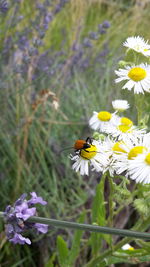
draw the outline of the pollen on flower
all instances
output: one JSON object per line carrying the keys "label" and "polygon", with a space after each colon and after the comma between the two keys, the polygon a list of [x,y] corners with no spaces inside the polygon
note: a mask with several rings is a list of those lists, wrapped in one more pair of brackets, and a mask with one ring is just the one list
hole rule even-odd
{"label": "pollen on flower", "polygon": [[109,121],[111,119],[112,115],[112,114],[106,111],[102,111],[97,114],[99,115],[97,115],[99,120],[104,121]]}
{"label": "pollen on flower", "polygon": [[123,143],[121,142],[116,142],[113,147],[112,149],[117,155],[117,152],[121,152],[126,153],[126,151],[119,146]]}
{"label": "pollen on flower", "polygon": [[119,130],[123,133],[128,133],[126,132],[131,133],[132,132],[132,128],[131,130],[132,125],[130,126],[122,124],[117,127],[118,129]]}
{"label": "pollen on flower", "polygon": [[[142,146],[137,146],[133,148],[129,151],[128,155],[128,159],[131,160],[131,159],[136,157],[137,156],[139,155],[137,154],[141,154],[145,151],[143,150],[147,150],[146,147]],[[149,163],[150,161],[150,155],[149,157]],[[150,154],[149,152],[148,156]],[[146,159],[145,160],[146,162]]]}
{"label": "pollen on flower", "polygon": [[132,126],[133,124],[133,122],[129,119],[126,117],[122,117],[121,120],[121,124],[128,126]]}
{"label": "pollen on flower", "polygon": [[136,82],[143,80],[146,76],[147,74],[145,70],[146,69],[144,69],[140,67],[135,67],[133,68],[129,71],[128,76],[129,78]]}
{"label": "pollen on flower", "polygon": [[92,158],[96,155],[97,151],[96,153],[97,149],[95,145],[91,145],[91,147],[90,148],[86,148],[86,150],[84,149],[82,149],[80,154],[82,158],[83,157],[85,159],[91,159]]}
{"label": "pollen on flower", "polygon": [[148,153],[145,159],[145,161],[149,166],[150,164],[150,153]]}

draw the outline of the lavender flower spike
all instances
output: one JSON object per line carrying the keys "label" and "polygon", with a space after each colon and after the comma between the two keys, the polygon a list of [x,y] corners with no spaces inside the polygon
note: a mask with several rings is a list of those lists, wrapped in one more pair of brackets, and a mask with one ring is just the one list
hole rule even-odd
{"label": "lavender flower spike", "polygon": [[30,245],[31,243],[30,239],[26,238],[22,235],[26,230],[35,229],[39,232],[42,233],[46,233],[48,230],[48,225],[41,224],[37,223],[32,223],[27,221],[30,217],[34,216],[37,214],[36,207],[32,207],[38,203],[44,205],[48,204],[46,203],[48,202],[44,201],[42,197],[38,197],[36,193],[32,191],[31,196],[32,196],[30,200],[26,199],[27,194],[24,194],[15,202],[13,206],[7,206],[5,210],[4,215],[6,223],[5,228],[6,235],[9,241],[14,243],[15,244],[26,244]]}

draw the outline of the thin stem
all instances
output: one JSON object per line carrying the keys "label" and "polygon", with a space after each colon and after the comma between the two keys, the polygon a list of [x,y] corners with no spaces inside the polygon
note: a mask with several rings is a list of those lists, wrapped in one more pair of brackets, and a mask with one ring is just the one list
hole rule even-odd
{"label": "thin stem", "polygon": [[143,112],[143,108],[145,100],[144,101],[144,96],[143,95],[141,96],[140,94],[140,96],[136,94],[135,95],[135,105],[137,110],[137,114],[138,126],[140,126],[142,118]]}
{"label": "thin stem", "polygon": [[[109,183],[109,189],[110,187],[109,194],[109,222],[108,220],[109,224],[109,227],[112,227],[113,225],[113,182],[111,177],[109,176],[111,175],[108,175]],[[110,246],[113,251],[113,240],[111,236],[110,242]]]}
{"label": "thin stem", "polygon": [[[145,233],[128,230],[114,228],[97,226],[88,224],[83,224],[65,221],[61,221],[59,220],[46,218],[34,216],[32,216],[27,220],[28,222],[45,224],[61,228],[68,228],[81,230],[85,231],[96,232],[114,235],[125,236],[129,236],[127,237],[146,239],[150,240],[150,235],[149,233]],[[5,213],[1,212],[0,212],[0,217],[3,217]]]}

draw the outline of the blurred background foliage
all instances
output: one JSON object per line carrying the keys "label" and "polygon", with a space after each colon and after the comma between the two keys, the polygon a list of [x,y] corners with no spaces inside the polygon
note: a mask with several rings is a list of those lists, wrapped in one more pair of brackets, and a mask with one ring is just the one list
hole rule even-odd
{"label": "blurred background foliage", "polygon": [[[139,35],[149,40],[150,2],[145,0],[140,1],[114,0],[34,0],[13,0],[9,1],[1,1],[0,12],[0,103],[1,126],[0,137],[0,152],[1,156],[0,181],[1,188],[0,194],[2,212],[8,204],[12,204],[22,193],[35,191],[45,199],[48,203],[47,207],[42,207],[40,216],[76,221],[78,220],[90,223],[91,219],[90,212],[96,186],[100,179],[98,174],[82,177],[71,169],[71,163],[68,157],[69,151],[59,152],[64,148],[73,145],[76,139],[83,139],[93,134],[88,126],[88,120],[93,111],[107,110],[112,111],[111,101],[119,98],[128,99],[132,109],[126,114],[136,121],[136,109],[132,106],[133,98],[129,92],[120,89],[120,85],[114,83],[115,76],[114,71],[118,66],[118,61],[124,57],[125,50],[122,44],[128,36]],[[67,242],[69,249],[73,241],[73,232],[69,230],[50,229],[48,236],[31,236],[34,241],[31,247],[25,246],[15,246],[6,241],[3,225],[1,221],[0,228],[1,249],[0,258],[1,266],[43,266],[47,267],[56,266],[82,266],[89,260],[90,254],[88,235],[85,235],[81,243],[81,236],[77,233],[75,238],[79,248],[70,259],[70,265],[61,265],[63,255],[59,251],[60,246],[65,246],[61,237],[57,238],[58,258],[56,252],[56,236],[60,233]],[[64,248],[64,255],[68,255],[67,248]]]}

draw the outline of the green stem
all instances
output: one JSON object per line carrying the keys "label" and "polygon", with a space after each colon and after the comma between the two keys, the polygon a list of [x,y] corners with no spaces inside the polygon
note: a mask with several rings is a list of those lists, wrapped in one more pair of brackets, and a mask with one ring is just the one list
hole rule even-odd
{"label": "green stem", "polygon": [[[109,189],[110,187],[109,194],[109,218],[108,223],[109,221],[109,227],[112,227],[113,225],[113,185],[112,176],[111,178],[109,174],[108,176],[109,182]],[[110,246],[113,252],[113,240],[111,236],[110,238]]]}
{"label": "green stem", "polygon": [[[81,230],[85,231],[96,232],[114,235],[125,236],[136,238],[146,239],[150,240],[150,235],[149,233],[145,233],[128,230],[120,229],[116,228],[104,227],[87,224],[76,223],[72,222],[56,220],[56,219],[43,218],[43,217],[32,216],[26,221],[34,223],[38,223],[45,224],[61,228],[68,228]],[[4,213],[2,212],[0,212],[0,217],[4,217]],[[148,222],[149,224],[149,221]],[[146,225],[147,227],[147,224]]]}
{"label": "green stem", "polygon": [[137,110],[137,114],[138,126],[140,126],[142,118],[143,112],[144,100],[144,96],[143,95],[139,95],[135,94],[134,98],[135,96],[135,105]]}

